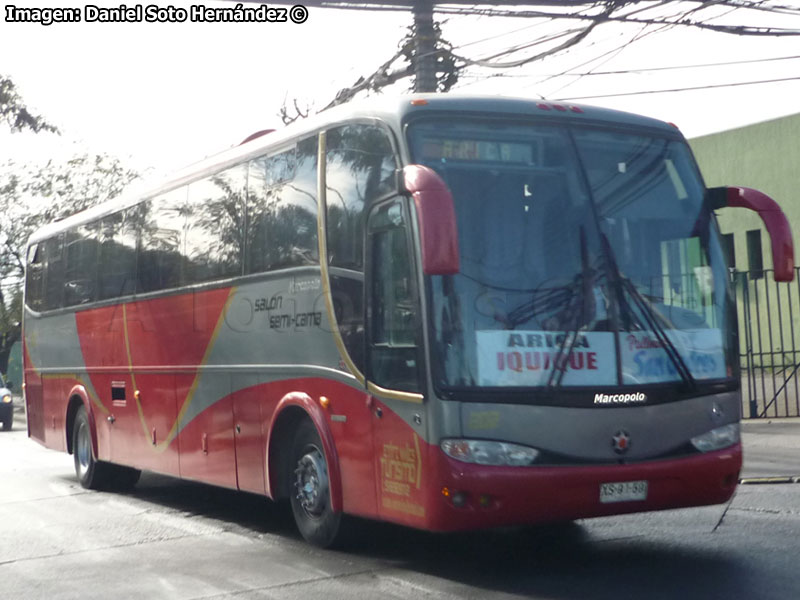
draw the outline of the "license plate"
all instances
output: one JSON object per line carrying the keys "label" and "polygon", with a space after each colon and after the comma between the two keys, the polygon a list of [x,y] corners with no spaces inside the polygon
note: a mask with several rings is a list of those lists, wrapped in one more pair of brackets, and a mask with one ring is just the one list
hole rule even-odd
{"label": "license plate", "polygon": [[624,502],[635,501],[641,501],[647,499],[648,483],[645,479],[639,481],[635,481],[608,483],[602,483],[600,486],[600,503],[606,503]]}

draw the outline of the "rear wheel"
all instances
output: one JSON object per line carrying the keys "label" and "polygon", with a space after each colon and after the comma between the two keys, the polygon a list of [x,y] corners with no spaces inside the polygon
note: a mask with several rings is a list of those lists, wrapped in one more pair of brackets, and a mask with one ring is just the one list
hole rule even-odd
{"label": "rear wheel", "polygon": [[296,430],[292,451],[290,475],[291,479],[290,494],[292,510],[298,528],[303,537],[312,544],[322,547],[329,547],[336,541],[342,514],[333,512],[331,507],[330,484],[327,464],[319,435],[311,421],[303,421]]}
{"label": "rear wheel", "polygon": [[123,490],[132,488],[139,479],[140,471],[130,468],[95,460],[92,449],[91,428],[86,410],[82,405],[78,410],[73,427],[72,448],[76,475],[82,487],[89,489]]}

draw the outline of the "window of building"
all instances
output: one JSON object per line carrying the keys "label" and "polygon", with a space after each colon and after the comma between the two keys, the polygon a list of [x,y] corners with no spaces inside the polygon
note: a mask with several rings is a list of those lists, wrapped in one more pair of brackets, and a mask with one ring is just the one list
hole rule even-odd
{"label": "window of building", "polygon": [[733,232],[728,234],[723,234],[721,238],[721,242],[723,253],[725,257],[727,265],[730,269],[736,269],[735,252],[734,236]]}
{"label": "window of building", "polygon": [[763,277],[763,260],[761,238],[761,230],[751,230],[746,232],[746,242],[747,246],[749,274],[751,279],[758,279]]}

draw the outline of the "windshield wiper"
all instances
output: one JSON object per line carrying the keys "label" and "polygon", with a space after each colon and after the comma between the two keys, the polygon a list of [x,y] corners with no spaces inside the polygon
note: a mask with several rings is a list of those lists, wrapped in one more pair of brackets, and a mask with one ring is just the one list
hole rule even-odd
{"label": "windshield wiper", "polygon": [[[665,329],[659,321],[659,316],[649,303],[636,288],[630,280],[622,276],[618,268],[612,248],[605,233],[600,233],[605,252],[616,279],[620,286],[620,306],[627,306],[628,314],[636,316],[624,298],[625,291],[633,299],[634,303],[643,316],[647,326],[651,329],[684,383],[691,391],[697,387],[696,381],[683,358],[667,334]],[[617,335],[621,332],[617,326]]]}
{"label": "windshield wiper", "polygon": [[553,369],[550,373],[547,384],[548,387],[560,387],[564,376],[582,325],[588,321],[593,320],[591,300],[593,301],[594,273],[589,264],[586,236],[584,227],[580,226],[579,233],[582,270],[581,274],[577,276],[573,287],[579,292],[574,291],[570,301],[580,301],[580,310],[576,311],[576,317],[572,328],[562,341],[553,362]]}
{"label": "windshield wiper", "polygon": [[635,304],[639,309],[661,345],[674,365],[678,373],[686,385],[693,391],[696,387],[696,381],[686,363],[660,323],[657,315],[652,307],[629,279],[621,278],[621,282],[624,288],[633,299]]}

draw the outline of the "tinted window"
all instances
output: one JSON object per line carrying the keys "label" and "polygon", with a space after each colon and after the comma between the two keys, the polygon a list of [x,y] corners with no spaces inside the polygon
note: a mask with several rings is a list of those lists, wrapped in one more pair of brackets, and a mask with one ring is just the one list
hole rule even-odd
{"label": "tinted window", "polygon": [[187,223],[185,243],[185,267],[186,283],[194,283],[235,276],[241,274],[243,240],[243,216],[247,170],[247,165],[241,165],[213,176],[191,184],[186,212]]}
{"label": "tinted window", "polygon": [[80,227],[74,231],[66,232],[66,263],[64,277],[64,306],[70,306],[83,304],[94,301],[97,270],[98,252],[97,225],[91,224]]}
{"label": "tinted window", "polygon": [[102,219],[99,231],[99,252],[98,291],[97,298],[102,300],[131,294],[135,292],[136,272],[137,217],[138,213],[137,207],[108,216]]}
{"label": "tinted window", "polygon": [[416,338],[418,327],[418,305],[409,245],[405,211],[398,201],[384,206],[372,217],[370,241],[372,255],[371,278],[371,377],[378,385],[391,389],[416,392],[420,389],[417,362]]}
{"label": "tinted window", "polygon": [[28,249],[28,257],[26,271],[26,284],[25,297],[27,306],[35,310],[39,311],[43,309],[44,289],[44,258],[43,243],[31,245]]}
{"label": "tinted window", "polygon": [[45,293],[43,309],[54,309],[62,306],[64,285],[63,234],[59,235],[51,239],[45,241],[43,245],[44,252],[45,268]]}
{"label": "tinted window", "polygon": [[138,277],[137,292],[147,292],[176,287],[181,284],[182,276],[181,271],[183,230],[186,225],[187,199],[187,189],[184,187],[148,201],[140,205],[142,226],[140,248],[138,260]]}
{"label": "tinted window", "polygon": [[317,220],[317,199],[316,195],[317,175],[317,147],[316,138],[310,138],[299,143],[296,148],[276,155],[255,159],[249,163],[247,210],[247,250],[246,273],[256,273],[274,269],[318,263]]}
{"label": "tinted window", "polygon": [[362,124],[351,124],[329,131],[326,137],[326,205],[327,247],[330,285],[337,327],[350,357],[359,370],[364,370],[364,357],[363,262],[365,208],[369,202],[391,191],[396,166],[390,143],[385,133],[376,127]]}
{"label": "tinted window", "polygon": [[326,177],[327,229],[328,259],[330,265],[361,269],[363,265],[363,233],[365,204],[391,191],[396,165],[389,140],[382,130],[374,126],[354,124],[332,130],[327,133]]}

